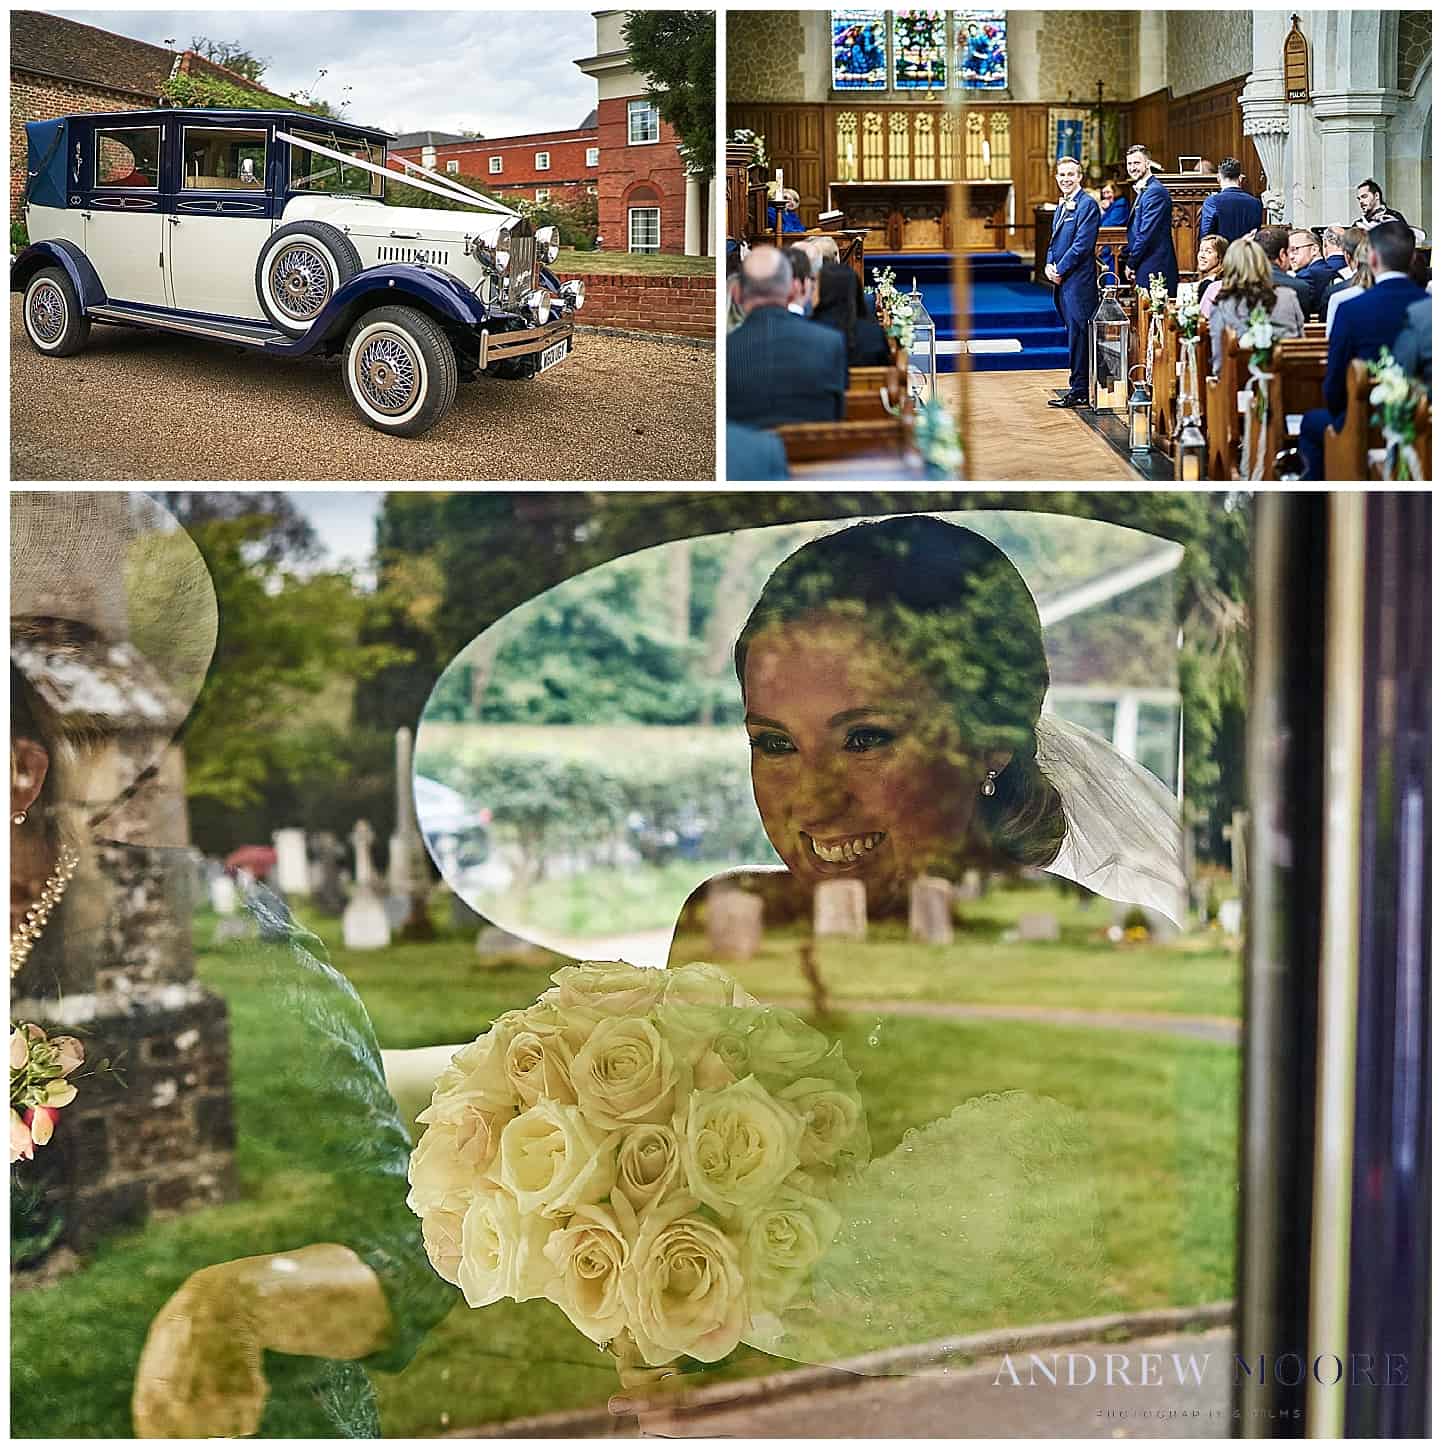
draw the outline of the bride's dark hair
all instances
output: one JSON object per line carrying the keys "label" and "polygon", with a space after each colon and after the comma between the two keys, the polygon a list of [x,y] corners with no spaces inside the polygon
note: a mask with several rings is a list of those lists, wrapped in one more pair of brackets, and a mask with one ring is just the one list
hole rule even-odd
{"label": "bride's dark hair", "polygon": [[808,543],[784,560],[771,575],[735,643],[735,668],[744,692],[746,654],[752,637],[767,625],[792,621],[823,608],[849,608],[877,641],[895,649],[908,666],[923,673],[952,709],[964,741],[973,748],[1011,750],[1011,761],[997,777],[995,795],[978,797],[979,817],[995,849],[1023,865],[1044,866],[1054,861],[1068,830],[1060,795],[1037,766],[1035,725],[1050,681],[1037,606],[1016,568],[999,548],[973,531],[926,516],[912,515],[849,527]]}

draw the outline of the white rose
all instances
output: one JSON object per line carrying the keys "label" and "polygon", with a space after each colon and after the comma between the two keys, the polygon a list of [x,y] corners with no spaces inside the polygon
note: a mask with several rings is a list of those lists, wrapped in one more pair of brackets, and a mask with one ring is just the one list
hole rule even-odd
{"label": "white rose", "polygon": [[779,1310],[796,1295],[813,1265],[822,1257],[840,1225],[840,1214],[824,1200],[784,1186],[746,1222],[742,1244],[742,1263],[752,1314]]}
{"label": "white rose", "polygon": [[478,1194],[467,1208],[462,1225],[462,1249],[456,1280],[469,1306],[478,1308],[508,1297],[519,1302],[548,1295],[555,1279],[554,1269],[544,1252],[544,1245],[554,1225],[545,1218],[520,1210],[515,1200],[505,1190]]}
{"label": "white rose", "polygon": [[681,1165],[680,1149],[675,1133],[665,1125],[647,1124],[627,1130],[618,1145],[616,1159],[616,1187],[638,1214],[643,1214],[667,1197],[678,1182]]}
{"label": "white rose", "polygon": [[672,1049],[650,1021],[643,1018],[621,1017],[600,1021],[575,1057],[572,1072],[577,1102],[590,1122],[609,1129],[621,1129],[643,1122],[661,1122],[671,1119],[678,1076]]}
{"label": "white rose", "polygon": [[791,1107],[778,1102],[755,1078],[750,1076],[721,1090],[693,1092],[681,1136],[682,1155],[688,1186],[696,1197],[723,1215],[759,1207],[777,1185],[798,1166],[802,1121]]}
{"label": "white rose", "polygon": [[509,1012],[498,1018],[487,1032],[452,1056],[450,1064],[438,1077],[433,1090],[433,1103],[446,1099],[465,1097],[496,1107],[513,1106],[518,1100],[514,1088],[505,1074],[505,1052],[511,1036],[524,1020],[522,1012]]}
{"label": "white rose", "polygon": [[513,1195],[523,1214],[541,1213],[553,1218],[572,1212],[579,1206],[605,1199],[615,1184],[615,1148],[619,1133],[606,1134],[590,1124],[577,1107],[543,1100],[508,1123],[501,1135],[499,1156],[492,1175]]}
{"label": "white rose", "polygon": [[491,1111],[461,1098],[429,1106],[419,1119],[429,1124],[410,1156],[408,1175],[411,1188],[406,1200],[413,1212],[422,1213],[446,1196],[456,1192],[474,1192],[490,1184],[488,1175],[496,1158],[501,1131],[514,1114],[512,1107]]}
{"label": "white rose", "polygon": [[622,1295],[622,1275],[630,1255],[630,1247],[615,1214],[604,1206],[585,1206],[578,1208],[566,1227],[551,1230],[544,1249],[557,1277],[551,1295],[574,1325],[591,1340],[604,1346],[627,1326]]}
{"label": "white rose", "polygon": [[664,973],[664,1002],[668,1005],[688,1005],[730,1007],[758,1005],[757,999],[743,989],[729,973],[719,966],[703,961],[667,969]]}
{"label": "white rose", "polygon": [[436,1272],[447,1281],[455,1284],[463,1252],[463,1219],[472,1199],[471,1193],[453,1193],[442,1197],[426,1210],[421,1219],[422,1236],[427,1255]]}
{"label": "white rose", "polygon": [[563,967],[550,977],[557,989],[545,996],[564,1012],[580,1009],[597,1013],[597,1017],[615,1015],[644,1016],[660,998],[665,984],[665,973],[658,970],[639,968],[622,962],[587,962]]}
{"label": "white rose", "polygon": [[746,1047],[751,1071],[759,1075],[794,1079],[826,1054],[829,1044],[825,1035],[810,1026],[794,1013],[773,1008],[764,1011],[746,1038]]}
{"label": "white rose", "polygon": [[861,1143],[855,1142],[862,1119],[862,1106],[856,1095],[824,1078],[803,1078],[777,1091],[777,1099],[792,1107],[801,1117],[803,1125],[799,1158],[804,1167],[832,1164],[849,1147],[857,1151]]}
{"label": "white rose", "polygon": [[693,1215],[691,1200],[677,1199],[650,1214],[642,1223],[621,1281],[627,1321],[644,1362],[653,1366],[669,1363],[683,1353],[706,1363],[718,1360],[736,1348],[746,1321],[744,1287],[736,1244],[719,1227]]}
{"label": "white rose", "polygon": [[506,1076],[522,1106],[528,1108],[543,1099],[573,1104],[577,1101],[572,1079],[572,1051],[558,1023],[541,1020],[527,1022],[514,1032],[506,1046],[504,1065]]}

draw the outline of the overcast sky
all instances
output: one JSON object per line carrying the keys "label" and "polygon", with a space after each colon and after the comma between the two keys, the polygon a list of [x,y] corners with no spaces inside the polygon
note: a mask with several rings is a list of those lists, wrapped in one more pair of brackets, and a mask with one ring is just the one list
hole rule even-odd
{"label": "overcast sky", "polygon": [[575,128],[596,103],[596,84],[571,62],[595,53],[595,30],[590,11],[332,11],[295,8],[284,10],[54,10],[47,12],[133,38],[185,50],[196,36],[236,43],[269,63],[262,84],[283,95],[311,87],[321,66],[329,72],[313,89],[317,96],[339,105],[344,85],[351,86],[346,118],[395,132],[474,129],[493,137]]}

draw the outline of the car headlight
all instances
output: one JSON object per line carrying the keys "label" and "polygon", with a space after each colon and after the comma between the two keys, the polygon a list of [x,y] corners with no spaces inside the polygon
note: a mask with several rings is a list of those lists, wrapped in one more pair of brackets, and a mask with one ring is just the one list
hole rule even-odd
{"label": "car headlight", "polygon": [[568,301],[573,310],[578,311],[583,308],[585,300],[585,283],[583,279],[574,279],[563,283],[561,290],[562,294]]}
{"label": "car headlight", "polygon": [[560,245],[558,229],[555,225],[547,225],[538,229],[535,234],[542,262],[547,265],[553,264],[559,256]]}
{"label": "car headlight", "polygon": [[526,306],[539,324],[544,325],[549,321],[552,299],[551,293],[543,288],[539,288],[526,295]]}

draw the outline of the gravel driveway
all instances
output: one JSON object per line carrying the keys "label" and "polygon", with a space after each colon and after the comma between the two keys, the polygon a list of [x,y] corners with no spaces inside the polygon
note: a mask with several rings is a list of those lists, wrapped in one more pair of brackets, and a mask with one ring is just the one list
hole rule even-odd
{"label": "gravel driveway", "polygon": [[389,439],[360,422],[342,389],[337,362],[277,359],[198,340],[96,324],[87,349],[69,359],[45,359],[35,352],[24,335],[18,294],[11,303],[11,472],[15,480],[231,480],[292,479],[397,481],[714,480],[715,356],[713,350],[641,338],[581,333],[571,358],[530,382],[481,381],[460,387],[455,405],[438,426],[420,439]]}

